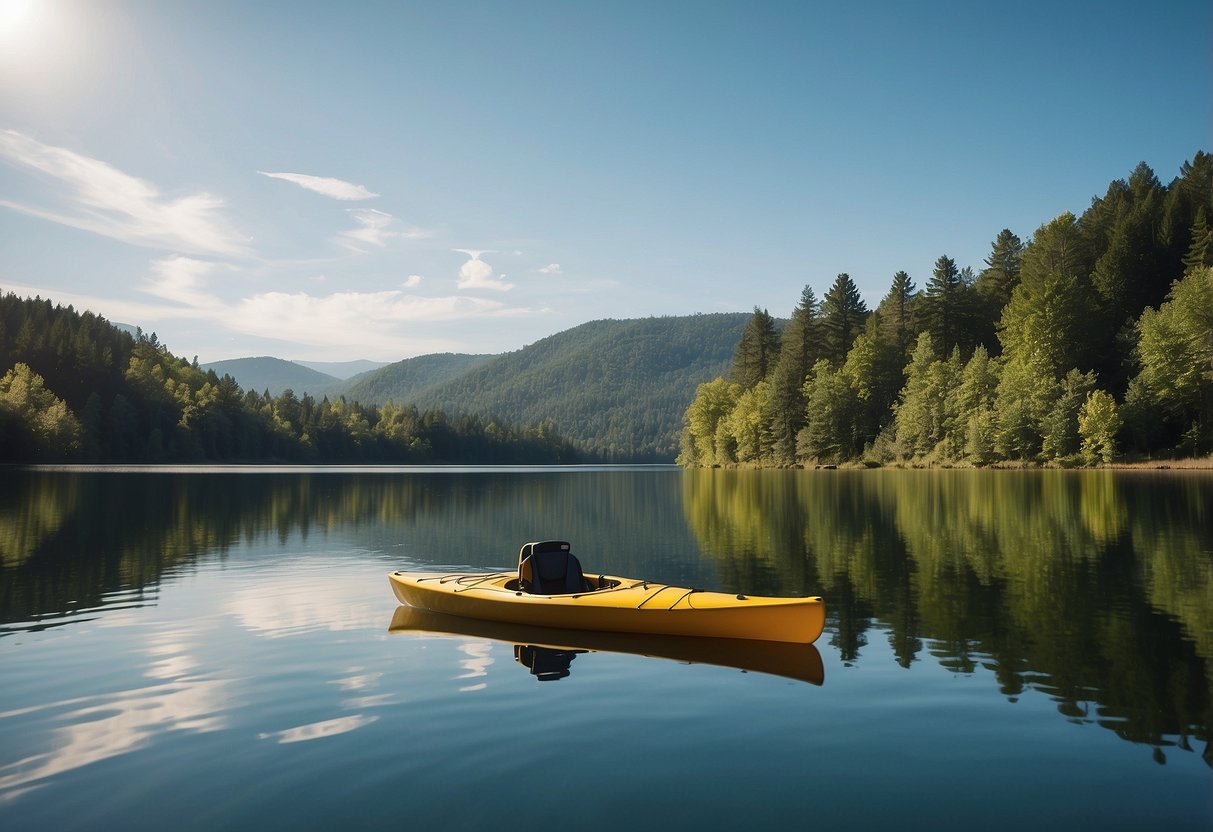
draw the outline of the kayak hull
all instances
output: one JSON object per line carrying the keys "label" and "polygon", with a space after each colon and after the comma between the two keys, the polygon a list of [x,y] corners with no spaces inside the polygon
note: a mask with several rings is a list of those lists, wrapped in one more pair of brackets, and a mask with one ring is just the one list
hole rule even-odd
{"label": "kayak hull", "polygon": [[709,592],[620,577],[602,576],[602,588],[570,595],[535,595],[520,591],[514,573],[445,574],[397,571],[388,575],[395,595],[404,604],[426,610],[477,619],[552,628],[625,633],[812,643],[824,629],[825,609],[821,598],[768,598]]}

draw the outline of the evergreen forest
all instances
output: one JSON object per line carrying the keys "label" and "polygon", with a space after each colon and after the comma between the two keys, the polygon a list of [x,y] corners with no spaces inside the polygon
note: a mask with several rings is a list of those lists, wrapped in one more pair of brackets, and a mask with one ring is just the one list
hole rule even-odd
{"label": "evergreen forest", "polygon": [[997,234],[979,272],[940,254],[921,290],[907,272],[898,270],[877,309],[868,309],[850,275],[840,273],[821,299],[806,286],[786,326],[780,328],[766,310],[756,308],[745,326],[730,372],[700,386],[685,413],[678,462],[691,467],[734,465],[774,466],[901,463],[913,465],[1102,464],[1118,459],[1205,455],[1213,452],[1213,156],[1201,151],[1166,185],[1142,162],[1124,179],[1115,179],[1081,216],[1066,212],[1039,227],[1026,241],[1007,228]]}
{"label": "evergreen forest", "polygon": [[448,416],[444,411],[396,404],[366,405],[340,397],[332,400],[286,390],[275,396],[241,388],[229,374],[221,375],[172,354],[153,334],[123,332],[101,317],[39,298],[23,299],[9,292],[0,301],[0,462],[59,461],[148,462],[192,462],[196,461],[557,463],[583,461],[584,455],[558,435],[550,420],[522,429],[480,416]]}

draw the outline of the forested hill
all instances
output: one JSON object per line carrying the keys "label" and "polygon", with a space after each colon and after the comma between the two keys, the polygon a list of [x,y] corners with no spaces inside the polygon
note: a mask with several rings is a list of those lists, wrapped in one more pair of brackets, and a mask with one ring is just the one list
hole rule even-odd
{"label": "forested hill", "polygon": [[208,461],[552,463],[585,461],[585,457],[557,435],[549,423],[521,429],[471,416],[450,417],[438,410],[420,411],[408,405],[366,406],[346,398],[328,399],[285,391],[276,396],[242,388],[230,374],[220,375],[174,355],[153,335],[125,333],[94,314],[8,293],[0,296],[0,462],[54,460],[159,462]]}
{"label": "forested hill", "polygon": [[870,311],[847,273],[839,274],[820,304],[808,286],[781,334],[765,310],[756,309],[742,336],[730,374],[700,387],[688,412],[679,461],[692,466],[831,464],[845,462],[968,465],[1032,462],[1062,465],[1108,463],[1120,455],[1202,456],[1213,451],[1213,156],[1201,151],[1165,185],[1144,162],[1116,181],[1079,216],[1067,211],[1039,226],[1026,243],[1008,228],[998,233],[979,273],[941,253],[930,276],[897,271],[883,300]]}
{"label": "forested hill", "polygon": [[622,320],[601,320],[583,324],[494,359],[458,377],[418,393],[407,400],[418,407],[479,414],[515,424],[537,424],[551,419],[562,437],[611,461],[671,461],[677,452],[682,416],[698,385],[726,371],[748,316],[744,312]]}
{"label": "forested hill", "polygon": [[352,379],[343,392],[348,397],[371,403],[402,402],[409,401],[421,391],[461,375],[482,365],[496,357],[491,355],[440,353],[420,356],[399,361],[360,375]]}
{"label": "forested hill", "polygon": [[317,397],[339,392],[346,385],[341,379],[287,360],[267,356],[242,358],[218,361],[201,365],[202,371],[214,371],[218,376],[231,375],[243,389],[261,392],[267,391],[274,397],[289,389],[301,395],[305,392]]}

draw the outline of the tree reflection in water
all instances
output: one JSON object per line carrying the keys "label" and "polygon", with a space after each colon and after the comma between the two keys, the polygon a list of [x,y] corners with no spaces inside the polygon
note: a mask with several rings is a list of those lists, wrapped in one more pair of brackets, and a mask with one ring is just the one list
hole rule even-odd
{"label": "tree reflection in water", "polygon": [[1094,722],[1133,742],[1191,750],[1191,740],[1208,741],[1213,665],[1213,476],[1203,472],[1023,471],[884,471],[757,472],[689,471],[684,478],[684,509],[702,549],[717,565],[725,588],[793,592],[818,591],[826,598],[832,642],[847,661],[860,661],[869,628],[887,629],[893,650],[903,667],[923,658],[923,652],[954,672],[971,673],[979,666],[992,670],[1004,695],[1013,700],[1029,687],[1052,696],[1061,714],[1077,722]]}
{"label": "tree reflection in water", "polygon": [[340,534],[387,562],[508,566],[521,541],[551,537],[574,540],[589,569],[746,594],[825,596],[829,640],[846,662],[864,662],[864,645],[875,630],[886,634],[901,666],[929,659],[961,674],[988,668],[1008,700],[1034,689],[1051,696],[1066,719],[1101,725],[1125,739],[1167,751],[1207,749],[1213,681],[1213,477],[1206,472],[1018,471],[700,471],[276,473],[271,474],[79,473],[10,470],[0,482],[0,634],[81,620],[93,606],[156,604],[158,583],[201,557],[220,558],[241,542]]}

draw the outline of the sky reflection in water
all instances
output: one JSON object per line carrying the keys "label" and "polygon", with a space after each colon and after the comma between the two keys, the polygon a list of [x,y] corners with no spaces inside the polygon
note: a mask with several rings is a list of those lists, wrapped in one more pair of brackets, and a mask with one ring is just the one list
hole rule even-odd
{"label": "sky reflection in water", "polygon": [[[637,471],[307,474],[23,474],[0,485],[0,668],[0,826],[88,828],[82,806],[137,828],[340,822],[356,816],[372,827],[398,819],[381,794],[407,799],[414,821],[450,827],[484,825],[536,765],[574,786],[619,796],[644,810],[642,823],[784,823],[802,817],[806,800],[821,819],[926,822],[961,812],[997,827],[1096,822],[1112,827],[1208,819],[1212,548],[1208,534],[1213,478],[890,471],[831,477],[775,472]],[[539,676],[515,645],[550,640],[398,629],[385,572],[395,568],[507,565],[522,540],[567,536],[589,568],[729,591],[825,595],[831,618],[815,652],[825,684],[713,665],[652,644],[635,656],[606,644],[554,644],[573,653],[555,673]],[[586,828],[611,826],[608,816],[593,816]],[[483,799],[460,801],[470,787]]]}

